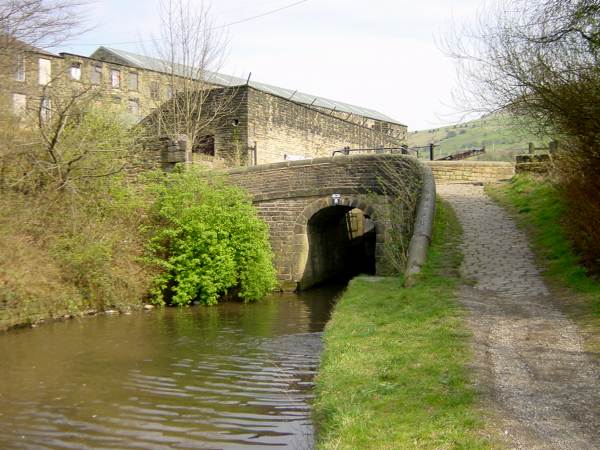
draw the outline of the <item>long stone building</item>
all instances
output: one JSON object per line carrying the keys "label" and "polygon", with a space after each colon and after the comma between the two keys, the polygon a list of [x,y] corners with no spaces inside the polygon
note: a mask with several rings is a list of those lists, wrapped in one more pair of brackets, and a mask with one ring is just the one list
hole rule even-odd
{"label": "long stone building", "polygon": [[[213,165],[237,165],[258,164],[331,155],[332,151],[347,148],[398,147],[405,141],[407,126],[377,111],[262,83],[213,72],[202,73],[214,96],[232,96],[231,107],[208,127],[198,141],[188,146],[187,161],[201,161]],[[17,60],[13,72],[2,76],[4,104],[9,104],[16,115],[41,108],[50,114],[53,108],[51,93],[59,91],[56,87],[92,87],[102,100],[119,106],[129,114],[132,120],[138,121],[156,111],[173,98],[173,82],[186,73],[185,67],[174,67],[162,60],[115,49],[100,47],[88,57],[67,53],[54,54],[33,48]]]}

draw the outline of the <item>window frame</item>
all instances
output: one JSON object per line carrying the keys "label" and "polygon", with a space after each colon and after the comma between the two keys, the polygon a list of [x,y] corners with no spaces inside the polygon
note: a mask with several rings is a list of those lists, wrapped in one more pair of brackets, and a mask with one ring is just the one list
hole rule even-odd
{"label": "window frame", "polygon": [[[25,113],[27,108],[27,95],[15,91],[12,95],[12,110],[14,115],[18,117],[22,117]],[[17,103],[16,99],[22,99],[22,103],[17,107]]]}
{"label": "window frame", "polygon": [[45,96],[41,98],[40,103],[40,114],[42,121],[46,122],[47,121],[51,119],[52,113],[52,99],[49,97]]}
{"label": "window frame", "polygon": [[[91,65],[90,72],[90,83],[94,85],[99,85],[102,83],[103,75],[103,65],[99,63],[95,63]],[[96,75],[99,78],[95,79]]]}
{"label": "window frame", "polygon": [[38,60],[38,85],[46,85],[50,83],[52,78],[52,60],[45,58],[40,57]]}
{"label": "window frame", "polygon": [[[82,73],[82,66],[81,62],[73,62],[70,64],[69,71],[69,76],[72,81],[81,81]],[[75,73],[74,71],[75,68]]]}
{"label": "window frame", "polygon": [[[139,83],[140,79],[139,74],[138,72],[128,72],[127,86],[129,91],[139,92]],[[132,88],[132,80],[135,80],[135,87]]]}
{"label": "window frame", "polygon": [[160,100],[160,93],[161,87],[159,82],[157,81],[150,81],[149,86],[149,90],[150,98],[153,100]]}
{"label": "window frame", "polygon": [[114,68],[111,67],[110,70],[110,76],[109,74],[111,88],[116,89],[120,89],[121,87],[121,70]]}
{"label": "window frame", "polygon": [[16,64],[14,77],[15,81],[21,82],[25,82],[26,80],[26,70],[25,59],[24,55],[17,55],[17,59]]}
{"label": "window frame", "polygon": [[[127,101],[127,108],[128,112],[137,117],[141,116],[140,115],[140,108],[141,110],[140,100],[137,98],[129,98]],[[132,105],[136,105],[133,107],[132,109]]]}

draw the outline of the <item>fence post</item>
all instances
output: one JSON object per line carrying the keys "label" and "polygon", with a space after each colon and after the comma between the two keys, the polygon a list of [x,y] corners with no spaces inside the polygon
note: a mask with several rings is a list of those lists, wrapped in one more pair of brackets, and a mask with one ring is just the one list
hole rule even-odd
{"label": "fence post", "polygon": [[531,141],[528,146],[528,153],[532,155],[535,153],[535,148],[533,143]]}
{"label": "fence post", "polygon": [[430,160],[433,161],[434,159],[434,144],[432,143],[431,142],[429,146]]}
{"label": "fence post", "polygon": [[558,142],[556,141],[551,141],[549,144],[549,153],[553,154],[554,153],[557,151],[558,146]]}

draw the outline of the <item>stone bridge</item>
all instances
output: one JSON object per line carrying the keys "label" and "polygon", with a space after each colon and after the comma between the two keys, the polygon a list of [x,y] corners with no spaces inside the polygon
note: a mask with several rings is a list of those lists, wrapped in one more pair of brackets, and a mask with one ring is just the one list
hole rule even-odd
{"label": "stone bridge", "polygon": [[[246,189],[253,197],[253,202],[260,216],[268,223],[278,276],[283,290],[304,289],[336,276],[349,276],[359,273],[388,274],[393,266],[387,243],[391,233],[401,229],[410,232],[422,175],[420,164],[413,158],[401,155],[377,154],[332,157],[261,165],[227,171],[227,175],[233,183]],[[397,196],[397,192],[411,200],[402,203],[401,214],[390,214],[386,204],[398,209],[398,202],[390,201],[386,193]],[[396,223],[399,216],[404,223]]]}

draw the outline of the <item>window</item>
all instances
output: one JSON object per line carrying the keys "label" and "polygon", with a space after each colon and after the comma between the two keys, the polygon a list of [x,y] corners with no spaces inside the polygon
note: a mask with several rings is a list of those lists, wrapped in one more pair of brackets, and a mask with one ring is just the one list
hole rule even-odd
{"label": "window", "polygon": [[73,80],[80,80],[81,78],[81,64],[79,63],[72,63],[70,68],[69,71],[70,78]]}
{"label": "window", "polygon": [[92,84],[100,84],[102,80],[102,65],[96,64],[92,65],[90,75],[90,80]]}
{"label": "window", "polygon": [[159,100],[160,98],[160,86],[158,82],[154,81],[150,82],[150,95],[151,99],[155,100]]}
{"label": "window", "polygon": [[23,116],[26,110],[26,95],[18,93],[13,93],[12,97],[13,99],[13,113],[17,116]]}
{"label": "window", "polygon": [[51,61],[47,59],[41,58],[39,60],[39,84],[44,85],[50,83],[51,79]]}
{"label": "window", "polygon": [[135,117],[139,116],[139,100],[137,99],[129,99],[128,102],[128,108],[129,112],[133,114]]}
{"label": "window", "polygon": [[166,96],[167,100],[170,100],[173,96],[173,87],[169,85],[168,85],[166,89]]}
{"label": "window", "polygon": [[46,121],[50,119],[52,114],[51,107],[51,99],[47,97],[43,97],[41,101],[41,105],[40,114],[43,121]]}
{"label": "window", "polygon": [[25,60],[23,56],[24,55],[18,55],[17,58],[15,76],[15,80],[18,81],[25,81]]}
{"label": "window", "polygon": [[128,75],[128,89],[132,91],[137,91],[138,89],[138,74],[131,71]]}
{"label": "window", "polygon": [[110,75],[111,87],[115,88],[119,88],[120,86],[121,79],[120,78],[120,71],[116,69],[110,69]]}

